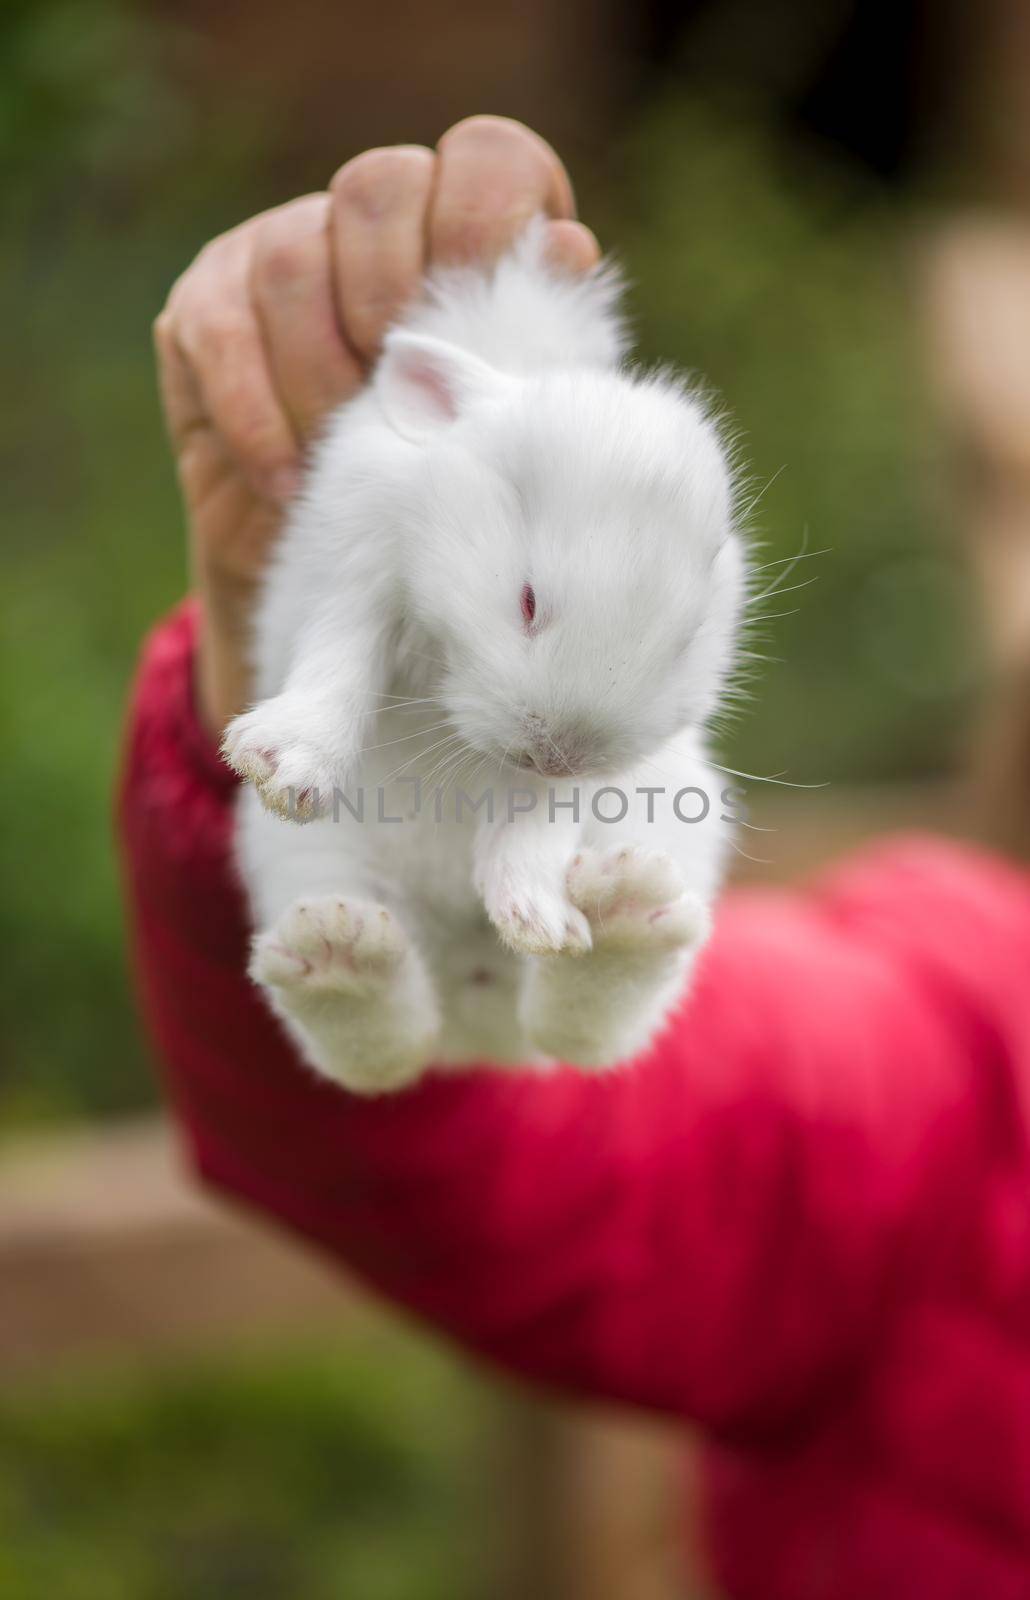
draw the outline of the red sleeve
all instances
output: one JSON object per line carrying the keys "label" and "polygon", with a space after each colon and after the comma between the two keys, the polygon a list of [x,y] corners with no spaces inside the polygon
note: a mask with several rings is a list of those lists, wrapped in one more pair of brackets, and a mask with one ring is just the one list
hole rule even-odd
{"label": "red sleeve", "polygon": [[570,1387],[625,1398],[735,1429],[766,1426],[857,1360],[895,1297],[945,1252],[955,1271],[971,1241],[979,1185],[1011,1106],[1014,1035],[1030,1021],[1024,976],[1030,944],[1030,898],[1023,877],[986,859],[927,841],[889,847],[806,894],[731,895],[685,1006],[648,1057],[613,1075],[439,1074],[401,1096],[364,1102],[309,1076],[244,975],[245,916],[228,861],[234,783],[196,723],[190,698],[194,616],[186,606],[156,631],[145,651],[132,713],[119,814],[140,984],[172,1099],[199,1169],[207,1180],[308,1236],[395,1300],[519,1371]]}

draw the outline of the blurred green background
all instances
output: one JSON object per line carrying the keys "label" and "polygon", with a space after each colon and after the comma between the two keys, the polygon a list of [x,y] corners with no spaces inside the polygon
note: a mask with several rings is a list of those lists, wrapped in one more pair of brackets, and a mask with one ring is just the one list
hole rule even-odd
{"label": "blurred green background", "polygon": [[[655,7],[650,35],[633,9],[570,3],[558,29],[540,9],[498,6],[490,29],[467,3],[374,16],[367,6],[168,5],[112,0],[10,0],[0,13],[0,300],[3,324],[0,429],[5,500],[2,600],[3,855],[1,1137],[72,1118],[123,1113],[152,1103],[153,1089],[127,986],[110,810],[125,698],[140,637],[184,589],[181,519],[154,393],[148,329],[174,278],[205,240],[257,209],[326,183],[335,166],[370,142],[434,138],[456,117],[487,108],[527,117],[570,156],[582,212],[627,268],[642,355],[696,369],[731,416],[756,499],[751,518],[765,563],[805,552],[762,632],[754,706],[724,737],[724,760],[749,772],[855,784],[929,774],[947,765],[974,669],[961,583],[941,520],[940,459],[924,391],[911,283],[913,189],[783,113],[856,7],[798,5],[795,32],[763,52],[761,6],[707,7],[704,35],[683,34]],[[451,1368],[410,1339],[395,1358],[296,1356],[274,1368],[139,1378],[35,1406],[0,1400],[0,1597],[191,1597],[460,1596],[475,1584],[454,1534],[462,1499],[444,1448],[425,1454],[418,1433],[473,1402]],[[747,39],[746,72],[726,72],[737,39]]]}
{"label": "blurred green background", "polygon": [[449,1600],[484,1592],[480,1530],[491,1512],[470,1468],[480,1423],[476,1391],[448,1359],[399,1335],[371,1346],[349,1343],[345,1358],[323,1346],[106,1375],[0,1400],[0,1595],[9,1600],[209,1600]]}

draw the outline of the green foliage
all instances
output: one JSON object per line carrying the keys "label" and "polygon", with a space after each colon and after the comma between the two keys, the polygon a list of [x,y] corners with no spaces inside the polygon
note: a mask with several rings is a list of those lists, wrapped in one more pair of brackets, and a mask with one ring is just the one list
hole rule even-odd
{"label": "green foliage", "polygon": [[120,0],[61,0],[40,4],[35,0],[8,0],[0,28],[0,79],[5,87],[0,103],[0,145],[6,163],[21,180],[38,175],[51,184],[59,174],[69,183],[105,179],[144,159],[166,127],[174,99],[160,64],[162,32]]}
{"label": "green foliage", "polygon": [[[786,149],[747,117],[678,102],[649,117],[632,142],[625,189],[633,204],[613,235],[632,279],[642,353],[697,371],[727,415],[749,481],[744,497],[761,550],[760,589],[783,584],[755,613],[781,614],[760,630],[753,647],[783,661],[756,662],[753,709],[726,747],[733,765],[813,781],[863,782],[924,774],[944,764],[973,667],[959,571],[935,513],[934,483],[940,472],[921,376],[916,287],[905,272],[909,236],[878,194],[823,157]],[[793,570],[784,559],[801,553]]]}
{"label": "green foliage", "polygon": [[184,585],[182,534],[174,478],[164,446],[151,366],[148,328],[178,268],[208,227],[204,188],[184,176],[194,168],[188,109],[176,98],[169,69],[172,36],[119,0],[34,3],[7,6],[0,18],[0,150],[8,182],[0,228],[0,301],[4,324],[0,418],[6,504],[0,620],[0,717],[6,765],[1,817],[4,847],[0,932],[9,955],[3,966],[5,1046],[0,1071],[0,1126],[138,1105],[151,1094],[124,972],[121,921],[109,819],[124,700],[141,634]]}
{"label": "green foliage", "polygon": [[413,1340],[390,1336],[373,1350],[348,1348],[347,1360],[320,1351],[160,1371],[0,1402],[0,1595],[10,1600],[191,1600],[341,1600],[462,1600],[475,1586],[477,1491],[462,1472],[479,1422],[473,1398],[450,1362]]}

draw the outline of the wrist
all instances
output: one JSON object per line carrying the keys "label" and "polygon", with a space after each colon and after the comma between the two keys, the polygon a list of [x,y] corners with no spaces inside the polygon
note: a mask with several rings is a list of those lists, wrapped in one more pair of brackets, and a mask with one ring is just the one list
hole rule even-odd
{"label": "wrist", "polygon": [[250,645],[250,626],[256,595],[256,584],[252,581],[222,575],[198,574],[197,591],[199,605],[195,684],[198,713],[208,732],[219,742],[229,721],[247,706],[251,694]]}

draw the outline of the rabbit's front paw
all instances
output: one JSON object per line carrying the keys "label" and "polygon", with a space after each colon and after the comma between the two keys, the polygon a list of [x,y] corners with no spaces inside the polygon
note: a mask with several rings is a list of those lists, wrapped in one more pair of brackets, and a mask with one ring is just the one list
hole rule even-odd
{"label": "rabbit's front paw", "polygon": [[610,851],[582,850],[572,861],[567,876],[568,897],[587,919],[595,948],[669,950],[702,944],[709,932],[709,914],[699,897],[684,891],[681,873],[672,857],[632,845]]}
{"label": "rabbit's front paw", "polygon": [[582,954],[591,948],[591,936],[587,919],[562,891],[532,877],[525,877],[508,868],[489,876],[483,886],[485,907],[502,943],[516,953],[525,955]]}
{"label": "rabbit's front paw", "polygon": [[323,814],[332,802],[334,791],[342,787],[340,765],[328,754],[318,736],[308,727],[302,707],[286,694],[264,702],[233,720],[226,729],[222,744],[223,757],[240,776],[253,783],[267,809],[291,821],[305,822]]}

